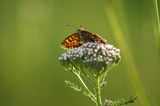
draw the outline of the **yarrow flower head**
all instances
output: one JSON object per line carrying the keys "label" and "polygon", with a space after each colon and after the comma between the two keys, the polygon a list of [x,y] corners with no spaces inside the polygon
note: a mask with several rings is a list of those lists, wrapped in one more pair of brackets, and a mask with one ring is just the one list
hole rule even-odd
{"label": "yarrow flower head", "polygon": [[92,72],[94,72],[94,74],[99,74],[107,70],[112,66],[118,63],[119,63],[121,57],[120,54],[120,49],[118,49],[112,45],[108,44],[96,43],[92,42],[88,42],[77,48],[71,49],[69,49],[59,57],[59,59],[62,65],[64,65],[66,67],[72,67],[76,66],[77,67],[81,70],[88,70]]}

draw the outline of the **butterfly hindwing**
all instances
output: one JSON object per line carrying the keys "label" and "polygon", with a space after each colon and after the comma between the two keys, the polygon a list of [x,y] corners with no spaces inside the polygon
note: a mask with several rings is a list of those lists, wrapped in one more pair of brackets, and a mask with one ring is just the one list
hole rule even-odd
{"label": "butterfly hindwing", "polygon": [[82,38],[84,42],[94,42],[106,44],[107,41],[100,36],[101,35],[91,33],[91,32],[83,30],[80,30],[78,31]]}

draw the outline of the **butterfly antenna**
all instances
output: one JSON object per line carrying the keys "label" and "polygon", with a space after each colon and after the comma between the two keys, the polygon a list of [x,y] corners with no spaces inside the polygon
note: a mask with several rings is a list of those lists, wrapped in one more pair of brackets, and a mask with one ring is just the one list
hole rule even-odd
{"label": "butterfly antenna", "polygon": [[80,30],[78,29],[83,29],[82,26],[83,25],[79,25],[78,27],[71,25],[67,24],[69,25],[65,25],[70,27],[76,29]]}
{"label": "butterfly antenna", "polygon": [[82,25],[79,25],[78,29],[82,29]]}
{"label": "butterfly antenna", "polygon": [[76,27],[72,25],[65,25],[68,27],[74,28],[75,30]]}

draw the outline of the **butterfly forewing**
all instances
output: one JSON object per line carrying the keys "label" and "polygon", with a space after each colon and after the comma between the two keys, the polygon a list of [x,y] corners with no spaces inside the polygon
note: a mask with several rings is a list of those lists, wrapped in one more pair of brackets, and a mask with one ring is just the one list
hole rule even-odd
{"label": "butterfly forewing", "polygon": [[63,41],[61,45],[62,45],[63,48],[71,49],[74,48],[81,46],[82,44],[81,40],[82,40],[80,35],[77,33],[75,33],[69,36]]}

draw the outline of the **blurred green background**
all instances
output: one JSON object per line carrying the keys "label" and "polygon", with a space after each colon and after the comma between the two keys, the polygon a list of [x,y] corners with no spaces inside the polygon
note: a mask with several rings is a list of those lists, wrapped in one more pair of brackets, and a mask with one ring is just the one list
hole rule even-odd
{"label": "blurred green background", "polygon": [[58,59],[61,54],[65,51],[60,46],[61,42],[69,35],[75,32],[77,29],[70,27],[66,27],[67,23],[76,27],[81,25],[88,30],[99,34],[106,39],[110,43],[121,49],[121,53],[122,59],[119,65],[110,72],[107,78],[108,84],[103,90],[103,98],[107,98],[112,100],[116,100],[122,98],[128,98],[131,96],[138,96],[138,98],[134,104],[130,106],[160,106],[160,76],[160,34],[158,31],[158,27],[156,15],[155,0],[0,0],[0,106],[94,106],[94,104],[86,97],[67,87],[64,82],[65,79],[77,82],[76,78],[70,73],[65,71],[63,66],[60,65]]}

